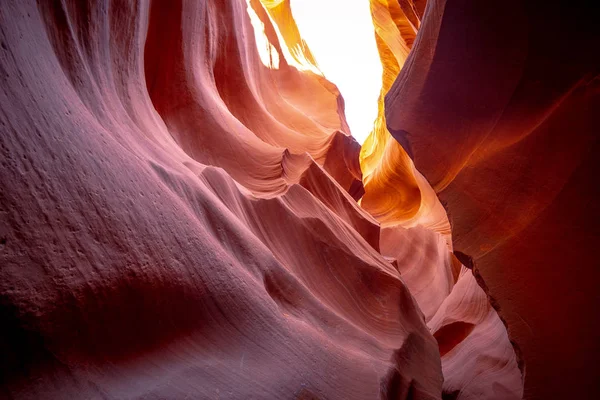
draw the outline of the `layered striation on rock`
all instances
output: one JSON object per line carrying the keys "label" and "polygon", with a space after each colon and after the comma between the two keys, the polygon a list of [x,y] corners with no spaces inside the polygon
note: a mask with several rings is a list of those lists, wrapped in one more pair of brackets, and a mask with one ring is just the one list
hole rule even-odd
{"label": "layered striation on rock", "polygon": [[[595,301],[593,261],[587,254],[597,214],[594,187],[598,95],[597,64],[592,33],[569,29],[565,35],[550,28],[562,25],[572,28],[581,15],[569,14],[559,6],[511,2],[371,0],[371,10],[383,71],[379,113],[372,133],[362,147],[350,136],[340,90],[323,75],[294,21],[289,0],[35,2],[28,0],[0,4],[0,113],[2,164],[0,188],[0,393],[7,398],[57,398],[490,399],[506,400],[523,398],[524,363],[511,338],[522,344],[528,365],[527,398],[585,397],[593,392],[594,370],[577,375],[564,369],[570,359],[582,369],[596,353],[577,350],[593,347]],[[572,40],[573,53],[554,50]],[[555,377],[546,387],[543,376]]]}
{"label": "layered striation on rock", "polygon": [[[0,335],[1,394],[10,398],[357,398],[440,398],[443,378],[437,345],[418,306],[393,264],[380,253],[378,222],[355,203],[362,191],[357,145],[347,133],[341,97],[335,86],[320,75],[307,50],[294,47],[302,41],[291,26],[287,2],[230,1],[185,2],[4,2],[0,8],[1,74],[0,109],[2,161],[0,279],[2,329]],[[268,44],[269,59],[259,52],[257,38]]]}
{"label": "layered striation on rock", "polygon": [[399,3],[395,1],[373,0],[371,5],[376,41],[383,68],[382,86],[378,104],[378,115],[375,121],[373,130],[361,148],[360,161],[366,190],[360,204],[373,215],[384,225],[393,225],[402,224],[406,226],[427,225],[449,236],[450,228],[444,211],[428,184],[414,167],[413,163],[404,149],[388,132],[384,112],[384,98],[405,62],[415,38],[419,22],[418,16],[412,14],[406,15]]}
{"label": "layered striation on rock", "polygon": [[[438,343],[444,377],[443,398],[462,399],[519,399],[523,397],[523,361],[508,335],[506,324],[498,315],[497,304],[489,295],[489,290],[477,270],[463,256],[461,261],[449,251],[445,238],[437,232],[420,226],[407,229],[400,226],[382,228],[380,245],[382,254],[396,266],[423,313],[428,326]],[[468,268],[461,263],[466,261]]]}
{"label": "layered striation on rock", "polygon": [[[523,373],[521,363],[508,336],[506,327],[491,304],[483,282],[478,283],[473,274],[452,254],[453,244],[448,217],[433,188],[414,166],[410,144],[401,131],[394,131],[387,119],[402,105],[402,98],[398,98],[398,105],[383,105],[389,89],[396,88],[404,77],[399,71],[406,68],[418,74],[426,73],[426,69],[411,68],[416,56],[409,52],[410,48],[424,41],[429,52],[434,51],[439,30],[434,23],[445,11],[433,2],[425,12],[424,2],[401,2],[372,0],[371,6],[378,47],[384,69],[378,116],[373,130],[361,150],[361,163],[365,192],[360,204],[380,221],[383,228],[381,234],[381,253],[397,265],[404,281],[417,301],[432,332],[438,341],[445,380],[443,390],[445,397],[459,399],[517,399],[522,397]],[[412,98],[417,103],[421,100],[416,92]]]}

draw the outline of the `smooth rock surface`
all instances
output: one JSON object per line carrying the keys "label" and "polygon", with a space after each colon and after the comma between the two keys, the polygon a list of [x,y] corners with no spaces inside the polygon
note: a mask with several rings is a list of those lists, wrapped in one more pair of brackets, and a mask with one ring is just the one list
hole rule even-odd
{"label": "smooth rock surface", "polygon": [[415,166],[431,184],[445,205],[452,223],[454,249],[472,256],[493,297],[497,299],[511,336],[521,346],[526,365],[525,394],[526,399],[599,399],[599,369],[595,366],[600,354],[597,332],[600,326],[597,310],[600,299],[596,285],[599,275],[595,251],[598,235],[598,143],[600,99],[600,36],[594,4],[586,3],[530,1],[457,1],[429,0],[408,60],[385,99],[385,118],[390,132],[410,154]]}

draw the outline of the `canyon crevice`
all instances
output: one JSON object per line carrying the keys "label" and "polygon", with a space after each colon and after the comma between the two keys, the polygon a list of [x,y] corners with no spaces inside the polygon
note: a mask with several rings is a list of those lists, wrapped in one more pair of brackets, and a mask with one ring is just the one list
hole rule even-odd
{"label": "canyon crevice", "polygon": [[340,90],[322,74],[293,17],[290,0],[8,1],[0,4],[0,152],[0,398],[297,399],[598,399],[598,276],[594,245],[599,236],[597,195],[600,82],[599,37],[591,9],[534,1],[369,0],[383,73],[377,120],[362,147],[351,135]]}

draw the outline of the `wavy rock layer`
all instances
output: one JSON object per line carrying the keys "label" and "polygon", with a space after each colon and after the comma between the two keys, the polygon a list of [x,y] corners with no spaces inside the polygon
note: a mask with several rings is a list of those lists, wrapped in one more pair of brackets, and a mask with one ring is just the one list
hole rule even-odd
{"label": "wavy rock layer", "polygon": [[[348,133],[340,91],[322,76],[291,15],[290,1],[7,2],[0,7],[0,137],[3,173],[0,176],[0,389],[4,397],[26,398],[327,398],[327,399],[516,399],[522,397],[522,372],[505,326],[491,303],[478,271],[462,254],[452,252],[450,223],[434,189],[440,190],[440,179],[423,163],[423,175],[417,169],[424,149],[414,142],[413,130],[423,115],[420,93],[406,93],[413,115],[395,103],[405,98],[403,90],[417,90],[452,35],[440,27],[453,11],[438,1],[371,1],[373,18],[384,71],[379,116],[371,139],[361,148]],[[453,217],[467,209],[449,203]]]}
{"label": "wavy rock layer", "polygon": [[[331,398],[440,398],[442,379],[437,343],[427,328],[423,316],[396,269],[379,252],[379,225],[352,199],[361,195],[358,145],[346,133],[342,101],[336,87],[311,70],[291,66],[279,38],[290,32],[278,32],[269,15],[287,22],[285,3],[231,2],[38,2],[5,2],[0,9],[2,86],[0,94],[2,134],[0,293],[2,396],[22,398]],[[277,68],[266,68],[257,50],[250,15],[256,15],[279,61]]]}
{"label": "wavy rock layer", "polygon": [[444,377],[443,393],[445,397],[457,399],[517,399],[522,397],[523,371],[505,327],[484,290],[475,277],[451,252],[453,247],[449,221],[445,211],[431,186],[415,168],[409,143],[395,131],[391,135],[386,124],[386,115],[393,115],[395,108],[384,107],[384,98],[390,89],[400,84],[403,75],[398,76],[402,67],[411,70],[410,48],[423,40],[429,40],[430,51],[435,45],[435,22],[443,12],[431,5],[425,14],[423,3],[372,0],[371,7],[378,46],[384,71],[381,95],[379,101],[379,114],[373,131],[361,149],[361,166],[364,174],[365,194],[361,201],[362,206],[381,222],[381,253],[396,262],[402,277],[424,313],[430,329],[439,344]]}
{"label": "wavy rock layer", "polygon": [[[567,2],[519,1],[486,2],[430,0],[408,59],[385,99],[385,117],[389,131],[411,156],[414,163],[432,185],[450,213],[455,249],[472,256],[491,292],[498,300],[513,337],[521,346],[527,365],[525,397],[535,399],[575,398],[595,399],[600,397],[598,390],[599,370],[594,366],[600,354],[597,338],[599,296],[595,286],[599,276],[594,248],[598,235],[597,177],[600,170],[597,156],[600,100],[600,58],[596,49],[600,47],[600,38],[593,6],[584,4],[575,7]],[[444,363],[445,386],[460,378]],[[457,331],[465,331],[467,326],[455,326]]]}
{"label": "wavy rock layer", "polygon": [[451,229],[446,213],[430,185],[415,167],[410,157],[401,144],[391,136],[387,128],[384,110],[384,98],[392,86],[406,60],[415,39],[422,14],[418,11],[424,4],[420,4],[382,0],[371,0],[371,10],[376,36],[376,40],[383,68],[382,86],[378,104],[378,115],[375,121],[373,130],[361,148],[360,159],[365,193],[361,201],[362,207],[375,217],[384,226],[395,226],[400,225],[405,227],[424,226],[444,235],[451,249]]}

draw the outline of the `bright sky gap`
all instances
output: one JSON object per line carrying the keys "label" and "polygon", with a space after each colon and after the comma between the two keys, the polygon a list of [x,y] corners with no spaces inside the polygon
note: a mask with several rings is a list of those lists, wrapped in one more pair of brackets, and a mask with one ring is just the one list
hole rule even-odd
{"label": "bright sky gap", "polygon": [[377,49],[368,0],[291,0],[292,12],[301,34],[307,43],[325,77],[338,86],[345,100],[345,114],[352,133],[358,142],[362,144],[370,132],[377,114],[377,102],[381,86],[382,68]]}

